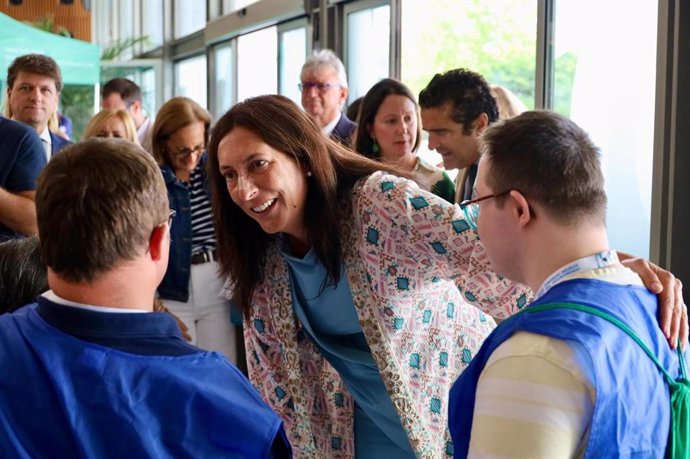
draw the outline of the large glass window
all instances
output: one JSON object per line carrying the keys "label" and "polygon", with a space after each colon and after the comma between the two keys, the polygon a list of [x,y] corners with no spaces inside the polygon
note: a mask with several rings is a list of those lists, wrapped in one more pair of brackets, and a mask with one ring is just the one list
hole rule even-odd
{"label": "large glass window", "polygon": [[537,0],[470,0],[459,2],[452,0],[406,0],[402,2],[401,69],[401,78],[416,94],[428,84],[434,74],[461,67],[480,73],[492,84],[500,84],[510,89],[530,108],[534,108],[534,98],[536,55]]}
{"label": "large glass window", "polygon": [[370,87],[381,79],[389,76],[390,62],[390,8],[388,4],[350,12],[346,10],[347,19],[346,24],[346,62],[349,87],[348,103],[366,94]]}
{"label": "large glass window", "polygon": [[213,80],[215,94],[213,108],[216,119],[228,110],[231,106],[233,102],[233,78],[234,74],[233,55],[233,49],[231,43],[225,43],[214,47],[214,71]]}
{"label": "large glass window", "polygon": [[583,3],[577,0],[557,0],[555,9],[554,88],[554,109],[572,119],[589,132],[594,142],[601,150],[606,189],[609,200],[607,218],[611,246],[644,257],[649,257],[655,90],[657,27],[657,0],[643,0],[625,3],[625,21],[620,20],[622,4],[619,0],[601,0]]}
{"label": "large glass window", "polygon": [[[462,67],[482,74],[490,84],[499,84],[514,92],[527,107],[534,108],[534,99],[536,60],[537,0],[467,0],[460,2],[453,0],[406,0],[401,3],[402,12],[401,23],[401,79],[417,95],[429,82],[436,73]],[[442,162],[439,154],[428,150],[425,133],[418,154],[436,165]],[[448,171],[452,176],[456,171]]]}
{"label": "large glass window", "polygon": [[164,4],[163,0],[142,0],[142,12],[141,16],[142,26],[142,35],[147,37],[147,41],[143,43],[143,52],[160,47],[163,43],[163,22],[161,18],[164,12]]}
{"label": "large glass window", "polygon": [[[119,28],[118,35],[120,43],[124,43],[135,38],[134,25],[134,0],[119,0],[117,3],[119,18],[118,24]],[[117,59],[126,60],[132,58],[134,54],[132,47],[125,47]]]}
{"label": "large glass window", "polygon": [[142,94],[142,106],[148,115],[153,117],[157,111],[156,96],[156,70],[152,67],[141,71],[141,82],[140,86]]}
{"label": "large glass window", "polygon": [[306,27],[300,27],[280,32],[279,73],[279,78],[280,84],[279,93],[291,99],[299,105],[301,104],[301,94],[298,88],[300,80],[300,72],[306,58]]}
{"label": "large glass window", "polygon": [[94,29],[96,40],[101,46],[107,46],[113,43],[113,30],[112,26],[115,21],[115,15],[111,14],[113,10],[113,0],[103,0],[97,3],[94,7],[95,22]]}
{"label": "large glass window", "polygon": [[238,101],[254,96],[266,94],[275,94],[277,90],[277,31],[275,26],[240,36],[237,41],[238,63]]}
{"label": "large glass window", "polygon": [[174,38],[180,38],[203,29],[206,23],[206,0],[189,1],[187,0],[174,0],[173,19],[174,25],[173,30]]}
{"label": "large glass window", "polygon": [[203,107],[207,108],[207,78],[206,55],[199,56],[179,61],[174,64],[174,74],[175,78],[174,91],[174,95],[188,97],[195,101]]}
{"label": "large glass window", "polygon": [[157,97],[156,88],[158,87],[157,78],[160,67],[154,64],[148,64],[141,61],[132,61],[129,63],[102,63],[100,80],[102,85],[111,79],[116,78],[127,78],[139,85],[142,95],[142,106],[148,115],[154,116],[157,109]]}

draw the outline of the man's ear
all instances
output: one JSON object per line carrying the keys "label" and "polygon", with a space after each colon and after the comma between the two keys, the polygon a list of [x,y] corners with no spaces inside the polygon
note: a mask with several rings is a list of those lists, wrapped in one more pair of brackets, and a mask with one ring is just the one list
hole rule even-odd
{"label": "man's ear", "polygon": [[534,217],[529,203],[523,194],[516,190],[511,190],[508,197],[508,204],[512,206],[519,225],[521,226],[525,226],[531,222]]}
{"label": "man's ear", "polygon": [[349,89],[347,88],[341,87],[340,90],[340,101],[341,109],[343,105],[344,105],[349,93]]}
{"label": "man's ear", "polygon": [[482,113],[474,120],[474,127],[476,136],[479,137],[489,125],[489,119],[487,113]]}
{"label": "man's ear", "polygon": [[165,225],[160,225],[154,228],[149,243],[149,251],[153,260],[157,261],[162,259],[166,251],[169,250],[169,242],[168,238],[169,226]]}
{"label": "man's ear", "polygon": [[134,114],[138,114],[141,112],[142,108],[141,101],[139,100],[135,100],[130,106],[131,112]]}

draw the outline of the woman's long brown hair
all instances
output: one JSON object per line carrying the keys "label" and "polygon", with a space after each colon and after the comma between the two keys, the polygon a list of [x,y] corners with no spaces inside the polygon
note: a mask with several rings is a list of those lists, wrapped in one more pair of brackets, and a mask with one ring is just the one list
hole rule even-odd
{"label": "woman's long brown hair", "polygon": [[256,134],[269,146],[294,158],[302,169],[311,172],[306,199],[305,222],[309,244],[327,270],[329,283],[339,281],[342,258],[339,228],[343,217],[339,215],[340,201],[349,198],[348,192],[357,180],[379,170],[410,177],[407,173],[396,168],[364,157],[327,138],[310,118],[288,98],[277,95],[268,95],[248,99],[237,104],[222,117],[213,129],[208,150],[208,170],[212,191],[212,200],[222,275],[229,276],[235,286],[234,297],[243,311],[249,312],[252,297],[258,285],[264,280],[267,249],[274,236],[265,233],[258,223],[233,202],[227,189],[225,180],[219,171],[218,148],[220,143],[235,127],[242,127]]}

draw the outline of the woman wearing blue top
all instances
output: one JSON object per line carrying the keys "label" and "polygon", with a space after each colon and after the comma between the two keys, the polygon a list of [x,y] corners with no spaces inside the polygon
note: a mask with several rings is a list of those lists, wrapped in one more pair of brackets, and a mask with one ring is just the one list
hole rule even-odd
{"label": "woman wearing blue top", "polygon": [[211,117],[208,112],[191,99],[183,97],[175,97],[164,104],[158,112],[152,133],[152,149],[166,183],[171,208],[175,213],[171,228],[171,245],[167,273],[158,288],[158,293],[164,305],[181,319],[188,328],[194,344],[202,348],[222,352],[233,362],[237,360],[234,328],[229,320],[229,302],[221,296],[223,282],[219,279],[216,251],[217,244],[214,230],[206,168],[205,148],[209,134]]}
{"label": "woman wearing blue top", "polygon": [[418,187],[400,168],[363,157],[327,138],[302,109],[283,96],[271,95],[245,99],[218,120],[209,144],[209,169],[222,272],[233,279],[227,293],[233,293],[244,313],[244,335],[250,379],[270,406],[282,417],[296,458],[380,458],[447,457],[453,455],[453,444],[447,431],[448,395],[451,383],[468,363],[494,325],[478,308],[500,317],[514,312],[526,301],[529,291],[496,275],[469,221],[461,209]]}

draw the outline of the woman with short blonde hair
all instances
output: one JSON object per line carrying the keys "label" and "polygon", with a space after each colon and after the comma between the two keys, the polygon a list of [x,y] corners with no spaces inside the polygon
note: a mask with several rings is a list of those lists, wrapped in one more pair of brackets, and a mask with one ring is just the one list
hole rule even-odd
{"label": "woman with short blonde hair", "polygon": [[123,138],[136,144],[140,145],[135,124],[130,114],[126,110],[104,109],[92,117],[83,134],[83,140],[89,139],[94,137],[111,138]]}

